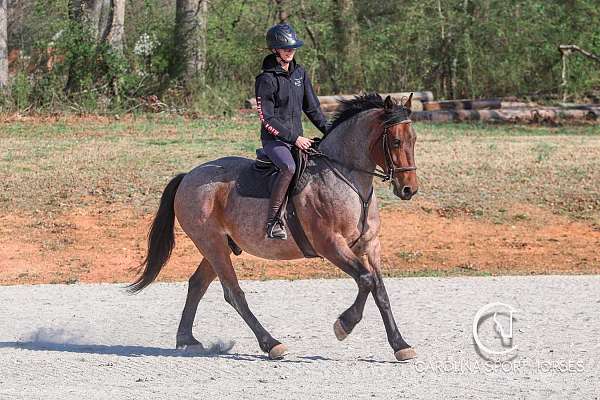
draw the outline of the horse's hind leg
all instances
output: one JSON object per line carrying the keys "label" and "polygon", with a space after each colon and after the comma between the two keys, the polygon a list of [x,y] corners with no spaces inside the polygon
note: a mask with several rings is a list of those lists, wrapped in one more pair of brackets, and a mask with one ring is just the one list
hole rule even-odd
{"label": "horse's hind leg", "polygon": [[209,286],[216,276],[214,271],[208,260],[203,259],[194,274],[190,277],[189,281],[187,297],[177,333],[176,342],[177,348],[183,348],[187,346],[201,345],[194,337],[192,333],[192,328],[199,302],[206,292]]}
{"label": "horse's hind leg", "polygon": [[[222,285],[225,299],[239,314],[254,333],[258,341],[261,350],[269,354],[269,357],[273,359],[282,358],[287,352],[287,347],[272,337],[270,333],[263,327],[251,311],[246,301],[244,292],[240,287],[235,271],[230,258],[230,250],[224,235],[220,240],[221,235],[204,235],[205,240],[196,244],[205,257],[209,260]],[[207,236],[211,237],[209,240]]]}
{"label": "horse's hind leg", "polygon": [[233,307],[244,320],[254,333],[259,343],[261,350],[269,354],[269,358],[276,359],[283,357],[287,352],[287,347],[273,338],[270,334],[260,323],[251,311],[246,301],[244,292],[240,287],[234,269],[228,256],[227,262],[223,262],[223,268],[218,272],[219,278],[222,284],[224,293],[225,300]]}

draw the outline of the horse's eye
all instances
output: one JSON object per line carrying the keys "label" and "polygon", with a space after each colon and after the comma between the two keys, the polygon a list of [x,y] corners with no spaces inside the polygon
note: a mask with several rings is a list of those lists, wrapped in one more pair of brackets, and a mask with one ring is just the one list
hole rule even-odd
{"label": "horse's eye", "polygon": [[401,141],[399,140],[394,140],[393,144],[393,148],[399,148],[401,145]]}

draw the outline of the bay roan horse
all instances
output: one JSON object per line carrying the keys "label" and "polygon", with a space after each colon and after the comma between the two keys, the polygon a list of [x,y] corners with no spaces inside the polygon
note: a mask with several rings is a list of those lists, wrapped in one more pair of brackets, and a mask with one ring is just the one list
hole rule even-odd
{"label": "bay roan horse", "polygon": [[[377,175],[391,180],[394,194],[407,201],[418,191],[414,153],[416,135],[409,118],[412,94],[404,104],[398,104],[389,97],[384,100],[376,93],[341,102],[341,109],[334,118],[329,132],[317,147],[322,156],[316,158],[308,184],[300,193],[292,197],[298,218],[310,243],[318,255],[328,260],[352,277],[359,287],[355,302],[334,322],[334,334],[342,341],[361,319],[367,298],[372,294],[384,322],[388,340],[398,360],[408,360],[417,354],[403,339],[395,322],[381,273],[379,230],[380,222],[376,197],[373,193],[373,176]],[[174,246],[174,217],[204,257],[189,281],[188,293],[176,338],[176,347],[201,346],[191,332],[198,304],[213,280],[218,277],[222,286],[225,300],[236,310],[254,333],[261,349],[274,359],[287,354],[287,347],[273,337],[260,323],[250,309],[238,281],[230,256],[232,251],[228,243],[228,236],[244,251],[266,259],[285,260],[303,258],[303,253],[288,232],[289,240],[266,239],[265,233],[268,199],[241,197],[236,190],[236,178],[254,161],[238,157],[225,157],[200,165],[188,173],[178,175],[169,182],[164,191],[149,233],[147,255],[142,264],[143,272],[130,287],[131,292],[138,292],[154,281],[168,260]],[[377,165],[384,170],[377,172]]]}

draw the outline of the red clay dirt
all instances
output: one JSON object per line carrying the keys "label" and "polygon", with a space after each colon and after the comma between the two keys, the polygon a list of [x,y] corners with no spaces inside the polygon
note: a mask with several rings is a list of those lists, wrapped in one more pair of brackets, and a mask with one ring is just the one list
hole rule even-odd
{"label": "red clay dirt", "polygon": [[[542,210],[529,208],[525,210],[529,216],[528,220],[498,224],[466,215],[446,216],[441,212],[413,207],[409,209],[383,209],[382,214],[382,230],[380,236],[382,242],[384,270],[389,275],[504,274],[577,274],[600,273],[600,231],[582,222],[575,222]],[[96,282],[131,282],[136,274],[136,267],[143,258],[147,231],[152,215],[139,215],[128,209],[91,207],[73,210],[63,215],[42,218],[7,215],[0,215],[0,284],[22,284]],[[267,261],[245,254],[233,259],[240,279],[294,279],[324,277],[343,277],[343,273],[329,263],[319,259],[291,261]],[[201,257],[185,234],[177,227],[177,244],[170,262],[161,273],[160,281],[185,281],[192,274]],[[520,209],[508,212],[524,212]]]}

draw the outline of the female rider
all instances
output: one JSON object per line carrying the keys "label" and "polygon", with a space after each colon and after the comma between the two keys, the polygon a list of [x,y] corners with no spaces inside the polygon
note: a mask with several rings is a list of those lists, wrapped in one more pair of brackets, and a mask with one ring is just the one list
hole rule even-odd
{"label": "female rider", "polygon": [[307,150],[313,141],[302,136],[303,130],[301,119],[302,111],[320,131],[326,134],[328,123],[320,108],[320,104],[304,68],[294,60],[295,50],[303,45],[303,41],[299,39],[291,26],[287,24],[278,24],[270,28],[266,35],[267,46],[271,52],[263,61],[261,74],[256,77],[255,88],[258,114],[261,122],[261,140],[263,148],[268,157],[279,169],[273,188],[268,211],[267,226],[267,238],[287,240],[285,227],[279,217],[279,212],[295,170],[295,163],[290,150],[293,145],[303,150]]}

